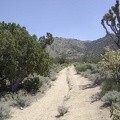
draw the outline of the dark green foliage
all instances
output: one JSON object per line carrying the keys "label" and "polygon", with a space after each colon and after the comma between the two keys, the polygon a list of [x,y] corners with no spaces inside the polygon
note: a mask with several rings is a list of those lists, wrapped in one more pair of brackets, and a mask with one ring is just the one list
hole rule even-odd
{"label": "dark green foliage", "polygon": [[43,49],[45,49],[47,45],[51,45],[52,44],[54,40],[52,34],[50,33],[46,33],[46,37],[44,36],[42,36],[39,38],[40,44]]}
{"label": "dark green foliage", "polygon": [[[1,23],[0,24],[0,69],[0,79],[5,77],[10,81],[10,85],[13,91],[17,89],[20,82],[26,77],[30,74],[34,73],[35,72],[41,75],[47,75],[48,71],[49,72],[51,61],[48,54],[43,50],[41,46],[36,39],[37,39],[35,35],[33,36],[31,36],[28,32],[25,27],[21,27],[21,26],[14,23],[7,23],[3,22]],[[50,40],[52,36],[53,35],[49,34],[47,34],[48,40],[50,35]]]}
{"label": "dark green foliage", "polygon": [[27,78],[24,82],[23,85],[25,90],[27,90],[29,92],[34,91],[35,93],[38,89],[39,91],[39,89],[42,85],[42,81],[40,81],[39,77],[36,76],[36,77]]}
{"label": "dark green foliage", "polygon": [[86,63],[87,64],[81,64],[77,65],[75,69],[76,69],[77,73],[84,72],[88,69],[92,70],[92,66],[91,65]]}
{"label": "dark green foliage", "polygon": [[[106,31],[114,41],[120,50],[120,13],[119,4],[119,0],[116,0],[116,2],[115,6],[112,6],[108,13],[106,13],[103,17],[101,21],[101,23]],[[113,35],[110,34],[108,30],[108,27],[111,29],[116,36],[118,38],[114,38]]]}
{"label": "dark green foliage", "polygon": [[118,84],[113,80],[108,80],[104,81],[101,87],[102,92],[101,90],[102,97],[104,95],[109,91],[116,90],[116,91],[120,91],[120,85]]}
{"label": "dark green foliage", "polygon": [[69,63],[69,59],[65,56],[64,55],[62,56],[58,56],[60,57],[53,58],[53,62],[56,64],[66,64],[64,63],[68,64]]}

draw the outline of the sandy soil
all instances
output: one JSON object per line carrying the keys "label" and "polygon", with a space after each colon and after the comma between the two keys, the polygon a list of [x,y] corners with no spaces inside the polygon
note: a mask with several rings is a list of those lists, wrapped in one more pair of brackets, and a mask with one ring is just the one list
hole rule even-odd
{"label": "sandy soil", "polygon": [[[102,103],[101,101],[93,102],[95,103],[90,103],[90,97],[94,94],[100,91],[99,87],[92,88],[83,90],[81,89],[80,89],[79,85],[83,85],[91,83],[87,79],[80,76],[81,75],[76,75],[76,73],[73,66],[69,66],[71,67],[66,68],[63,70],[58,74],[58,78],[54,83],[54,84],[46,93],[43,97],[39,99],[30,106],[22,110],[14,109],[13,110],[14,113],[12,118],[9,120],[111,120],[109,116],[110,116],[109,110],[107,109],[99,109]],[[63,105],[67,107],[69,107],[69,112],[67,113],[63,116],[59,118],[55,117],[58,115],[57,107]],[[63,99],[66,95],[68,98],[68,100]]]}

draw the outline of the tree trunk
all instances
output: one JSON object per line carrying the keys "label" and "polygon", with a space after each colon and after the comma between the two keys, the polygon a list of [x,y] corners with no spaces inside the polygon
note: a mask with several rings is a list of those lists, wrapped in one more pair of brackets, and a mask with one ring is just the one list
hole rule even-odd
{"label": "tree trunk", "polygon": [[19,84],[21,80],[19,79],[17,80],[15,80],[17,81],[11,84],[11,88],[12,92],[15,92],[18,88]]}

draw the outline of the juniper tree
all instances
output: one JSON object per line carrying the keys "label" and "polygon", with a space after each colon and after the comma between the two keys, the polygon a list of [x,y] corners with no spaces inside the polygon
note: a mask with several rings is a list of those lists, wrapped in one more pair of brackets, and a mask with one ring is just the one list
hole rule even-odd
{"label": "juniper tree", "polygon": [[52,34],[48,32],[46,34],[46,38],[45,36],[41,36],[39,39],[40,44],[43,49],[44,49],[48,46],[46,45],[51,45],[52,44],[54,40]]}
{"label": "juniper tree", "polygon": [[21,27],[21,26],[14,23],[10,23],[0,22],[0,80],[1,82],[1,78],[6,78],[10,81],[10,85],[13,91],[16,90],[20,82],[22,82],[22,80],[30,74],[33,74],[34,72],[41,75],[45,75],[49,72],[50,64],[51,66],[51,61],[49,55],[41,46],[37,40],[37,39],[36,35],[32,36],[29,34],[25,27]]}
{"label": "juniper tree", "polygon": [[[102,25],[106,31],[106,33],[110,35],[110,36],[114,41],[120,50],[120,11],[119,4],[119,0],[116,0],[116,4],[113,6],[111,8],[108,13],[105,14],[102,19],[101,22]],[[108,28],[110,28],[116,36],[117,37],[113,37],[112,33],[111,35],[110,32],[108,30]]]}

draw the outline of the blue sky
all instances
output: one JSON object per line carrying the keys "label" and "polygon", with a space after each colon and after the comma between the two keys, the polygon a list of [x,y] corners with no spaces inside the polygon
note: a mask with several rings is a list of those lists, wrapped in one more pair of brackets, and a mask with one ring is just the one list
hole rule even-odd
{"label": "blue sky", "polygon": [[115,4],[115,0],[0,0],[0,23],[1,21],[10,22],[14,22],[21,25],[21,26],[25,26],[28,31],[31,35],[35,34],[39,37],[46,34],[46,32],[49,32],[53,34],[53,36],[58,37],[70,38],[74,38],[82,40],[95,40],[101,37],[105,36],[106,33],[101,24],[101,20],[103,16],[111,7],[111,6]]}

